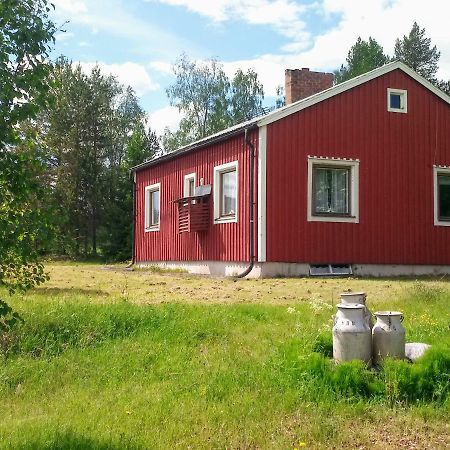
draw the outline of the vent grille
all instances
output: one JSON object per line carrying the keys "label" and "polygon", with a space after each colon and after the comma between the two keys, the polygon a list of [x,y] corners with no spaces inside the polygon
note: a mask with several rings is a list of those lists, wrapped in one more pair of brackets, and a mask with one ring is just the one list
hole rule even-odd
{"label": "vent grille", "polygon": [[346,276],[353,275],[352,269],[351,265],[347,264],[322,264],[320,265],[310,265],[309,272],[309,276]]}

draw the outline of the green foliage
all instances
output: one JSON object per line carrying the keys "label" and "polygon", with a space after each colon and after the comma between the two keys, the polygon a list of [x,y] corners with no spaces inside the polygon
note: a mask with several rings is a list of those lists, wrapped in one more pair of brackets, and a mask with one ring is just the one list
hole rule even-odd
{"label": "green foliage", "polygon": [[231,89],[230,108],[231,122],[234,124],[240,123],[248,120],[262,113],[262,101],[264,98],[264,92],[262,84],[259,82],[257,73],[254,70],[250,69],[245,73],[240,69],[238,69],[233,78],[231,84]]}
{"label": "green foliage", "polygon": [[44,245],[48,232],[49,218],[45,203],[46,196],[41,181],[43,174],[43,167],[33,127],[28,124],[48,102],[49,85],[47,79],[49,67],[46,61],[54,40],[55,26],[49,19],[50,8],[45,0],[22,0],[18,1],[5,1],[0,4],[0,198],[0,286],[6,286],[10,292],[27,289],[46,280],[42,265],[38,261],[40,245]]}
{"label": "green foliage", "polygon": [[41,107],[47,104],[49,87],[47,81],[49,67],[46,61],[53,43],[56,30],[55,26],[49,18],[50,7],[46,0],[5,0],[0,3],[0,150],[4,151],[4,146],[19,142],[20,138],[17,131],[16,125],[30,118],[35,117]]}
{"label": "green foliage", "polygon": [[315,352],[320,353],[327,357],[333,357],[333,347],[332,334],[329,332],[326,333],[322,333],[317,335],[313,343],[312,349],[314,353]]}
{"label": "green foliage", "polygon": [[440,54],[436,46],[431,46],[431,39],[425,36],[425,28],[421,29],[415,21],[408,36],[404,35],[402,39],[397,39],[395,44],[394,53],[394,58],[403,62],[425,78],[431,82],[437,82],[435,75],[437,73]]}
{"label": "green foliage", "polygon": [[23,320],[18,313],[13,310],[6,302],[0,300],[0,334],[3,332],[8,332],[12,330],[17,323],[23,323]]}
{"label": "green foliage", "polygon": [[320,352],[306,356],[298,355],[297,343],[290,342],[282,350],[282,359],[278,370],[287,373],[289,381],[295,385],[300,384],[310,386],[307,390],[316,400],[330,396],[336,399],[377,399],[388,402],[391,406],[398,403],[411,404],[419,402],[444,402],[450,397],[450,356],[444,347],[435,346],[426,353],[415,365],[404,361],[386,359],[379,373],[369,369],[360,361],[354,361],[337,365],[327,356],[322,355],[324,346],[315,344],[315,350]]}
{"label": "green foliage", "polygon": [[365,41],[358,37],[357,41],[351,48],[346,59],[346,65],[341,65],[341,68],[337,71],[335,71],[335,83],[337,84],[363,74],[369,71],[379,67],[389,62],[389,57],[385,55],[382,47],[378,44],[376,40],[369,36],[369,41]]}
{"label": "green foliage", "polygon": [[179,130],[172,132],[166,128],[163,139],[164,151],[172,151],[180,147],[263,113],[262,102],[264,95],[263,88],[255,71],[251,69],[244,73],[240,68],[231,80],[227,77],[220,62],[214,59],[199,63],[191,60],[184,53],[174,65],[173,69],[176,80],[166,91],[168,97],[172,106],[176,106],[184,116],[180,123]]}
{"label": "green foliage", "polygon": [[40,118],[48,154],[47,158],[50,176],[48,182],[52,192],[53,203],[59,207],[60,213],[58,229],[58,239],[54,241],[53,252],[78,257],[96,256],[99,252],[108,260],[128,260],[131,255],[132,211],[132,183],[129,173],[131,167],[155,156],[159,148],[159,143],[154,133],[146,129],[145,116],[132,89],[123,87],[113,76],[104,76],[97,65],[88,75],[83,72],[80,65],[75,66],[62,56],[55,63],[51,76],[55,101]]}

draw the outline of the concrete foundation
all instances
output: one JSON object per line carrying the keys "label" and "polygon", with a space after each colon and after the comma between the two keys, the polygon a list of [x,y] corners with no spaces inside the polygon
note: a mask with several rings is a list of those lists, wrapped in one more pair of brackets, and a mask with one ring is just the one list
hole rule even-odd
{"label": "concrete foundation", "polygon": [[[149,261],[147,262],[139,262],[136,266],[143,267],[155,266],[165,269],[180,269],[192,274],[216,276],[221,277],[233,277],[243,272],[248,266],[248,262],[197,261]],[[375,265],[353,264],[352,269],[355,276],[383,277],[414,276],[429,276],[450,275],[450,265],[430,266],[432,265]],[[254,266],[247,278],[299,277],[309,276],[309,264],[301,263],[267,262],[262,263],[258,262]]]}

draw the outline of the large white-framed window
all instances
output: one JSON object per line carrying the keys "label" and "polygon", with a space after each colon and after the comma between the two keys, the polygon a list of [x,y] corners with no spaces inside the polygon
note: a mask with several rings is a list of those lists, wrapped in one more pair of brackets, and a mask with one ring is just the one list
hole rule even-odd
{"label": "large white-framed window", "polygon": [[402,89],[387,88],[387,111],[392,112],[403,113],[407,113],[407,91]]}
{"label": "large white-framed window", "polygon": [[359,160],[340,159],[336,158],[314,157],[309,156],[308,161],[307,211],[307,221],[342,222],[359,223]]}
{"label": "large white-framed window", "polygon": [[434,197],[434,224],[437,226],[450,226],[450,167],[435,166],[433,169]]}
{"label": "large white-framed window", "polygon": [[152,185],[145,187],[145,231],[160,231],[160,199],[161,189],[160,182]]}
{"label": "large white-framed window", "polygon": [[184,176],[184,185],[183,196],[186,197],[191,197],[195,195],[196,179],[196,173],[192,173]]}
{"label": "large white-framed window", "polygon": [[237,222],[238,218],[238,161],[234,161],[214,167],[214,223]]}

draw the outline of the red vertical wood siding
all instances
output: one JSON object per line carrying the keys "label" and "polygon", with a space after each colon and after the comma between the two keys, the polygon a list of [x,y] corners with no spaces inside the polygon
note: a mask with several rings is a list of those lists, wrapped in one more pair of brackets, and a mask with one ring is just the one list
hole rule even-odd
{"label": "red vertical wood siding", "polygon": [[[450,165],[450,106],[400,70],[396,70],[269,125],[267,135],[267,261],[321,263],[418,264],[450,264],[450,227],[434,226],[433,205],[433,165]],[[359,223],[307,222],[307,155],[315,156],[359,159]],[[408,90],[408,114],[387,112],[387,91],[388,87]]]}
{"label": "red vertical wood siding", "polygon": [[[137,172],[136,177],[136,223],[135,256],[137,262],[152,261],[198,261],[205,260],[228,261],[247,261],[249,257],[248,245],[249,233],[248,183],[249,171],[249,152],[242,133],[226,140],[188,153]],[[199,233],[194,232],[177,234],[177,206],[172,202],[184,194],[184,176],[196,172],[196,183],[199,184],[202,177],[205,185],[214,183],[214,166],[238,160],[238,223],[213,224],[213,192],[211,196],[211,223],[208,231]],[[160,231],[144,232],[144,194],[145,186],[161,182]],[[257,142],[257,131],[252,131],[249,136],[256,148]]]}

